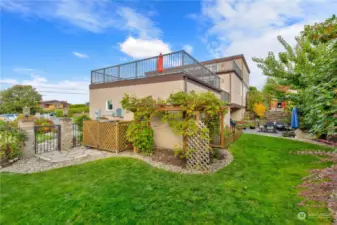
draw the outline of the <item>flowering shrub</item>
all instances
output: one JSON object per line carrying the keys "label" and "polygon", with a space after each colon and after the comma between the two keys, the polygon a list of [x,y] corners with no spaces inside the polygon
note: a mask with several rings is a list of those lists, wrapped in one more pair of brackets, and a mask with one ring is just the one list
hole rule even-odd
{"label": "flowering shrub", "polygon": [[9,122],[0,121],[0,157],[1,161],[6,160],[12,159],[21,155],[21,147],[24,140],[25,136],[24,132],[19,129],[16,128],[11,126]]}
{"label": "flowering shrub", "polygon": [[[52,131],[52,127],[51,126],[55,124],[50,120],[46,119],[38,119],[34,121],[34,125],[37,126],[44,126],[46,127],[41,127],[36,130],[40,133],[48,133]],[[51,127],[48,127],[49,126]]]}
{"label": "flowering shrub", "polygon": [[255,103],[253,107],[253,110],[256,115],[260,118],[263,118],[264,116],[264,114],[266,110],[266,106],[264,104],[260,103]]}

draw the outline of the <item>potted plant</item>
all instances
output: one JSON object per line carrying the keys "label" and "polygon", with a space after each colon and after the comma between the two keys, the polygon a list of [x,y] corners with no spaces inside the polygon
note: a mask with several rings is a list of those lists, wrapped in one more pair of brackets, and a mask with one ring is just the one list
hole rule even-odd
{"label": "potted plant", "polygon": [[250,130],[251,129],[255,129],[256,127],[254,123],[249,123]]}

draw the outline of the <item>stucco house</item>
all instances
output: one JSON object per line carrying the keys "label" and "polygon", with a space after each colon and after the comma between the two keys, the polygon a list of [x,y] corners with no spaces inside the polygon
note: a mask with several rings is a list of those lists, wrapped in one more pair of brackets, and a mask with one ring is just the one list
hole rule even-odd
{"label": "stucco house", "polygon": [[[248,88],[249,78],[249,69],[243,55],[229,57],[212,60],[200,63],[184,50],[158,56],[109,67],[98,69],[91,71],[90,98],[90,116],[92,119],[103,116],[113,120],[133,120],[133,113],[123,110],[120,103],[125,93],[132,94],[139,97],[145,97],[150,95],[154,98],[167,99],[171,93],[181,91],[188,92],[192,91],[199,92],[206,92],[210,91],[222,100],[230,103],[230,109],[225,117],[225,125],[230,126],[230,118],[237,120],[241,120],[244,114],[246,105],[246,96]],[[172,143],[180,142],[182,137],[175,137],[173,133],[166,131],[170,128],[160,122],[160,118],[151,122],[151,126],[155,129],[155,142],[163,147],[172,147]],[[158,60],[162,61],[162,68],[158,70]]]}
{"label": "stucco house", "polygon": [[41,101],[40,103],[40,107],[44,109],[62,109],[68,107],[70,104],[66,101],[53,100],[50,100],[46,101]]}

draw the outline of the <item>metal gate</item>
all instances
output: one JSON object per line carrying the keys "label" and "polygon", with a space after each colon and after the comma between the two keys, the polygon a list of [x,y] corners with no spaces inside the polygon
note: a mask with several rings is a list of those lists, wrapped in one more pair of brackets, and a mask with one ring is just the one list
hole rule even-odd
{"label": "metal gate", "polygon": [[72,137],[73,137],[72,139],[73,147],[80,146],[82,144],[83,136],[83,132],[81,128],[82,127],[77,124],[73,124],[72,127]]}
{"label": "metal gate", "polygon": [[40,153],[53,151],[58,150],[60,150],[61,140],[61,126],[59,125],[48,125],[44,126],[34,126],[35,142],[35,152],[36,154]]}

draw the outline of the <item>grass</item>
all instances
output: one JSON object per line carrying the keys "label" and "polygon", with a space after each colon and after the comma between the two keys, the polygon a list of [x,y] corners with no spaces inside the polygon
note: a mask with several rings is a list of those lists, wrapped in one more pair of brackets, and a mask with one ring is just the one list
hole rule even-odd
{"label": "grass", "polygon": [[[296,196],[299,190],[295,187],[302,182],[301,178],[307,175],[309,169],[322,167],[313,156],[288,154],[289,152],[308,149],[324,149],[323,147],[284,139],[245,134],[229,148],[235,157],[233,163],[216,173],[204,175],[185,175],[172,173],[154,168],[139,160],[128,158],[113,158],[95,161],[81,165],[57,169],[50,171],[26,175],[8,174],[1,174],[1,209],[0,224],[179,224],[327,224],[331,223],[331,218],[317,216],[328,214],[327,209],[305,208],[297,206],[301,199]],[[302,211],[308,213],[308,219],[304,221],[297,220],[297,214]]]}
{"label": "grass", "polygon": [[40,143],[51,140],[57,138],[57,135],[52,133],[37,133],[36,139],[38,143]]}

